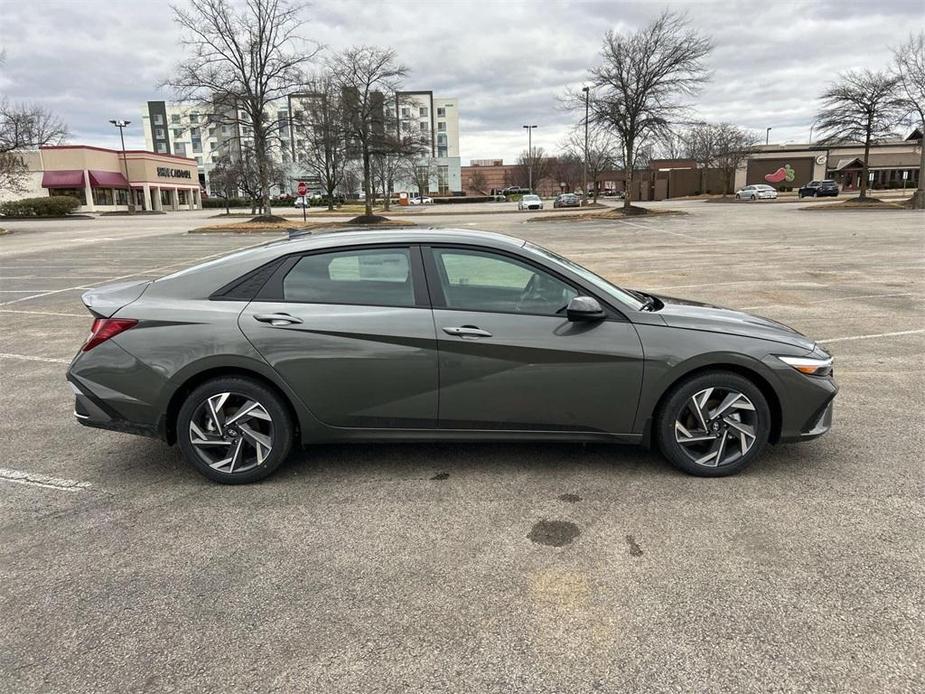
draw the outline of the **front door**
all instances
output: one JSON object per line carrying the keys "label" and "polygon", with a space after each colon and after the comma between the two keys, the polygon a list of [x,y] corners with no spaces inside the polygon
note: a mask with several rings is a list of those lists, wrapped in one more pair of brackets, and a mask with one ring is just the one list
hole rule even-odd
{"label": "front door", "polygon": [[432,313],[427,301],[418,249],[406,247],[379,247],[312,253],[288,260],[240,315],[239,324],[248,339],[278,373],[297,392],[314,415],[325,424],[343,427],[433,427],[437,419],[437,354]]}
{"label": "front door", "polygon": [[529,263],[504,254],[464,248],[432,248],[427,258],[428,280],[431,289],[440,359],[440,388],[439,421],[441,428],[565,431],[589,431],[631,433],[641,386],[643,358],[640,340],[631,322],[611,318],[594,323],[567,321],[564,308],[580,289]]}

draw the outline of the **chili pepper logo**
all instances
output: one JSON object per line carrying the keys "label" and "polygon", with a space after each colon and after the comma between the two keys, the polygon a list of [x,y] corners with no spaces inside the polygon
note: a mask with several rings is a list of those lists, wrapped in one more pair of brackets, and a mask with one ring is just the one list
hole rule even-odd
{"label": "chili pepper logo", "polygon": [[780,183],[785,181],[789,183],[793,182],[795,178],[795,171],[788,162],[782,167],[771,173],[764,176],[764,179],[769,183]]}

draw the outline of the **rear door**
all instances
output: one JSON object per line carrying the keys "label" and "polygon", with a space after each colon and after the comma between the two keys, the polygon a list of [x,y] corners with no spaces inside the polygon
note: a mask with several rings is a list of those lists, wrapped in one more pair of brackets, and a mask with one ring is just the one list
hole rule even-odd
{"label": "rear door", "polygon": [[344,427],[433,427],[437,419],[437,358],[433,318],[426,291],[419,249],[414,245],[345,248],[311,253],[288,258],[239,317],[239,325],[252,344],[299,395],[316,417],[326,424]]}
{"label": "rear door", "polygon": [[615,314],[609,319],[591,323],[568,322],[564,310],[570,298],[585,292],[562,278],[513,255],[469,247],[436,247],[424,250],[440,355],[440,428],[631,433],[642,380],[643,356],[640,341],[633,325]]}

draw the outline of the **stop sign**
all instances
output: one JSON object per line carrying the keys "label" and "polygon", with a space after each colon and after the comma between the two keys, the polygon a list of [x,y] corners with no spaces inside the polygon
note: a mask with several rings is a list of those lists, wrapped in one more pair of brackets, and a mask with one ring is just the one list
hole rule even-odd
{"label": "stop sign", "polygon": [[304,181],[300,181],[297,186],[297,192],[299,196],[304,196],[307,192],[307,187]]}

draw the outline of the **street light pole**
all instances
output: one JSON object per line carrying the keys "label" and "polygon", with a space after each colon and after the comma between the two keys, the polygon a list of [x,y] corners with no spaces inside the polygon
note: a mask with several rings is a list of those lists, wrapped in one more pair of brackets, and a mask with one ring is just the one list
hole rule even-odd
{"label": "street light pole", "polygon": [[124,174],[126,182],[128,186],[127,196],[128,200],[128,210],[129,214],[135,214],[134,192],[129,181],[126,153],[125,149],[123,129],[129,125],[132,121],[124,120],[109,120],[110,123],[119,129],[120,133]]}
{"label": "street light pole", "polygon": [[532,139],[532,130],[538,126],[536,125],[523,125],[522,127],[528,130],[528,187],[531,193],[533,192],[532,177],[533,162]]}
{"label": "street light pole", "polygon": [[589,100],[590,90],[588,86],[584,86],[582,90],[585,96],[585,137],[584,146],[583,169],[583,184],[584,204],[588,205],[588,168],[589,146]]}
{"label": "street light pole", "polygon": [[770,144],[769,143],[769,134],[773,127],[769,127],[767,128],[766,129],[766,145]]}

